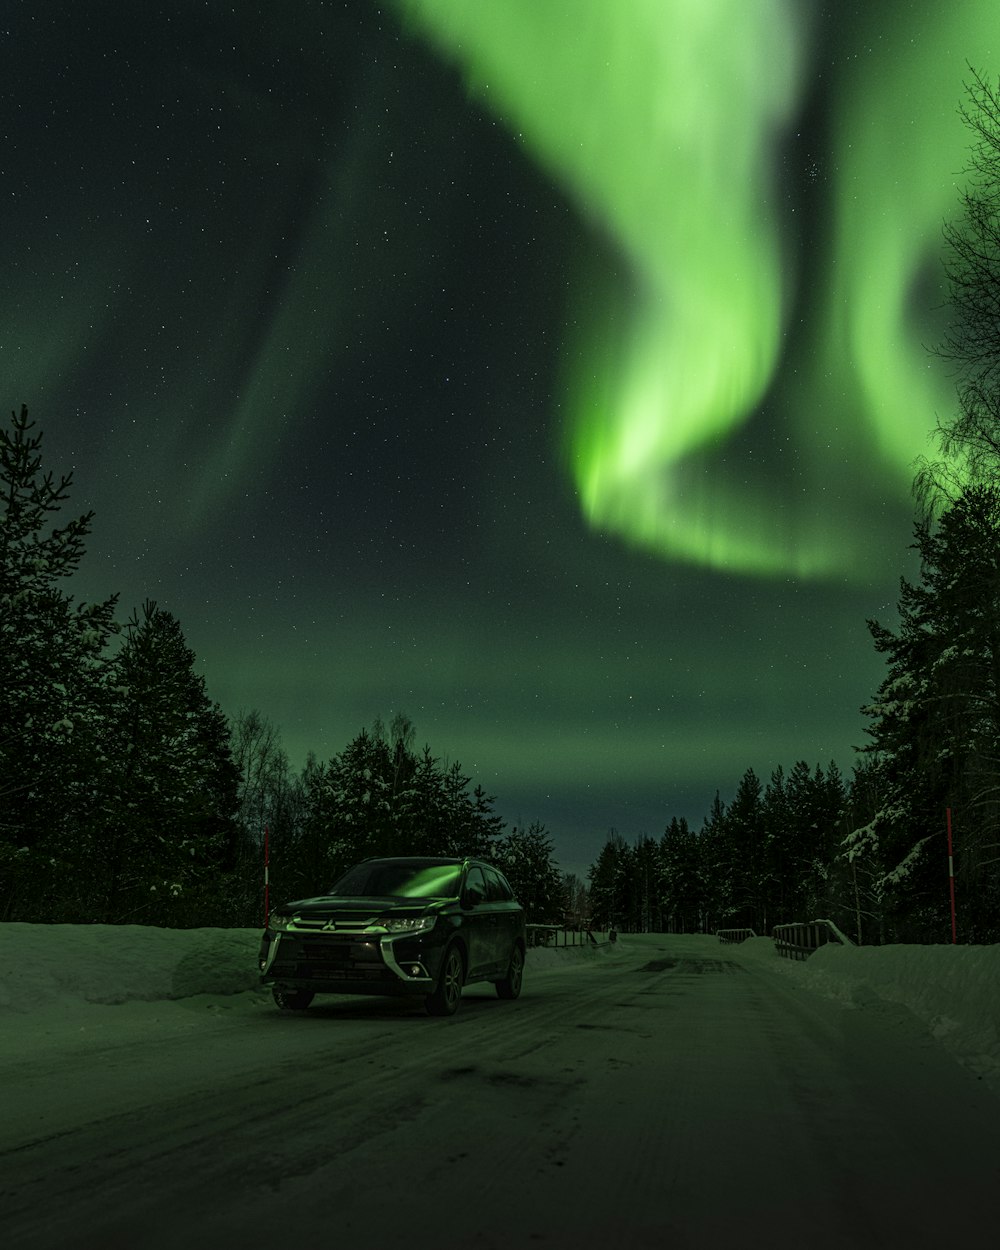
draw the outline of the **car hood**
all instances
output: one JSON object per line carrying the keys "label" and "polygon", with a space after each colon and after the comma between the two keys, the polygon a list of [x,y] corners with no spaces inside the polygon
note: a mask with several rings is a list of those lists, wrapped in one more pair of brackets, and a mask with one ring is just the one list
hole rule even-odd
{"label": "car hood", "polygon": [[307,918],[353,918],[358,919],[395,914],[412,916],[439,909],[447,900],[414,898],[402,900],[398,897],[317,896],[284,904],[275,910],[282,914],[292,914]]}

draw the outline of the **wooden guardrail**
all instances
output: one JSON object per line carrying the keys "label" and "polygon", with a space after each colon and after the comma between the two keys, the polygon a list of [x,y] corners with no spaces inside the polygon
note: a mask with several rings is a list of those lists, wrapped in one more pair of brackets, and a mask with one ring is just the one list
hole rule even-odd
{"label": "wooden guardrail", "polygon": [[749,938],[754,938],[758,936],[752,928],[735,928],[716,931],[716,935],[720,942],[727,943],[736,943],[741,942]]}
{"label": "wooden guardrail", "polygon": [[831,920],[820,919],[807,922],[798,922],[774,926],[773,937],[777,952],[784,957],[803,960],[820,947],[831,942],[849,946],[855,944]]}
{"label": "wooden guardrail", "polygon": [[579,929],[556,925],[528,924],[526,928],[528,946],[560,947],[597,944],[599,939],[590,929]]}

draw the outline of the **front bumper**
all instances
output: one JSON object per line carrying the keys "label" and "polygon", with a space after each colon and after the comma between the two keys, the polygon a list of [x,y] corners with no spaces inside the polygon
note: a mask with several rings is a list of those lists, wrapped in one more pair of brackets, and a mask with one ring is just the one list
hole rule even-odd
{"label": "front bumper", "polygon": [[376,934],[362,932],[310,933],[265,931],[260,950],[259,963],[261,984],[331,993],[428,994],[437,982],[442,948],[427,939],[434,935]]}

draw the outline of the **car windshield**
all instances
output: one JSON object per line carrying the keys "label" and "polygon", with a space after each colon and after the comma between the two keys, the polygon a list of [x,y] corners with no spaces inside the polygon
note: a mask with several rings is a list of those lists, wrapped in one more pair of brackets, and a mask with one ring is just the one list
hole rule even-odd
{"label": "car windshield", "polygon": [[427,898],[453,898],[459,896],[462,868],[462,864],[431,864],[405,861],[397,862],[376,861],[355,866],[331,887],[330,894],[336,896]]}

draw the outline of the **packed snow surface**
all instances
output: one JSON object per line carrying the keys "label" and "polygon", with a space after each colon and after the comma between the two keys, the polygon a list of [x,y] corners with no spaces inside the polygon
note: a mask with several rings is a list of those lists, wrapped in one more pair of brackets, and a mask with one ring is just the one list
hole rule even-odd
{"label": "packed snow surface", "polygon": [[[61,1031],[71,1032],[96,1006],[185,999],[203,995],[223,997],[258,990],[256,962],[260,932],[256,929],[172,930],[140,926],[1,924],[0,929],[0,1023],[12,1024],[14,1015],[41,1010],[58,1014]],[[908,945],[873,947],[826,945],[801,962],[779,957],[770,938],[758,937],[726,949],[738,959],[783,975],[807,990],[863,1011],[889,1001],[906,1007],[952,1054],[1000,1095],[1000,946]],[[606,943],[599,946],[530,950],[528,967],[614,955],[615,948]],[[628,948],[629,935],[619,936],[619,949]]]}

